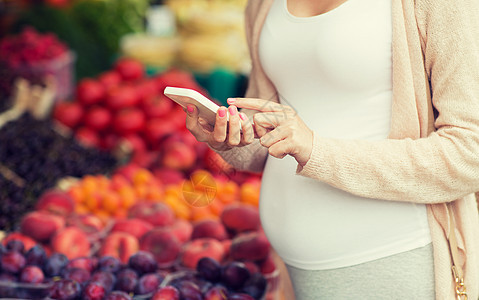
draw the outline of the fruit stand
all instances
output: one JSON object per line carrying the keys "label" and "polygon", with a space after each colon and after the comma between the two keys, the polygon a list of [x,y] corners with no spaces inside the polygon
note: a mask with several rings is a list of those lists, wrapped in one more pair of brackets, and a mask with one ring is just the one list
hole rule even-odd
{"label": "fruit stand", "polygon": [[[56,0],[34,1],[6,1],[7,9],[0,14],[10,16],[0,26],[5,35],[0,42],[0,299],[185,299],[210,300],[233,299],[273,300],[294,299],[284,265],[272,249],[261,227],[258,209],[261,175],[235,170],[205,144],[197,141],[185,127],[185,114],[182,108],[163,95],[165,86],[190,87],[221,104],[222,97],[242,95],[247,74],[240,14],[246,1],[169,1],[165,3],[122,0]],[[225,40],[234,41],[235,52],[210,53],[212,48],[220,49]],[[84,41],[97,42],[112,25],[118,27],[107,40],[91,45],[81,45]],[[158,15],[170,21],[167,30],[159,31]],[[208,19],[201,18],[193,12],[191,6],[208,13]],[[152,14],[156,16],[156,27],[144,25]],[[157,55],[147,49],[143,44],[162,48]],[[116,13],[107,21],[97,19],[112,11]],[[107,58],[93,68],[90,64],[102,56]],[[235,33],[226,37],[225,28]],[[55,25],[61,19],[63,26]]]}

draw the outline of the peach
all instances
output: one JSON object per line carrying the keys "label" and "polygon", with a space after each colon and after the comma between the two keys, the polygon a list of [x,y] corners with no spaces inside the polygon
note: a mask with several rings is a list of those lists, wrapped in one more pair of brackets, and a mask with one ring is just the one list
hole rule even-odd
{"label": "peach", "polygon": [[129,215],[130,218],[138,218],[144,220],[148,222],[154,226],[164,226],[173,224],[175,217],[173,212],[171,208],[167,205],[163,203],[153,202],[139,202],[130,208]]}
{"label": "peach", "polygon": [[100,257],[106,256],[110,256],[119,259],[123,263],[127,263],[131,255],[139,251],[139,243],[137,238],[130,234],[123,232],[113,232],[107,236],[103,242],[99,251]]}
{"label": "peach", "polygon": [[239,232],[254,230],[258,229],[260,226],[260,222],[259,213],[256,207],[246,204],[231,204],[225,207],[220,217],[222,221],[226,228]]}
{"label": "peach", "polygon": [[221,222],[216,220],[207,219],[205,220],[195,222],[191,239],[206,238],[212,238],[216,239],[220,241],[224,240],[228,238],[228,234],[224,226]]}
{"label": "peach", "polygon": [[137,218],[131,218],[133,219],[129,219],[117,220],[112,228],[111,232],[123,232],[128,233],[135,237],[139,239],[147,232],[153,229],[153,225],[141,219]]}
{"label": "peach", "polygon": [[190,240],[193,230],[193,226],[190,222],[183,219],[176,219],[174,223],[171,225],[167,227],[169,231],[171,231],[177,238],[181,244],[182,244]]}
{"label": "peach", "polygon": [[66,222],[67,226],[75,226],[79,228],[89,235],[92,234],[97,234],[98,232],[103,230],[104,226],[104,225],[101,219],[96,216],[92,214],[73,214],[66,219]]}
{"label": "peach", "polygon": [[35,206],[36,210],[42,210],[61,215],[68,215],[74,211],[74,201],[69,193],[65,192],[55,189],[51,189],[42,194],[38,200]]}
{"label": "peach", "polygon": [[65,226],[65,220],[62,216],[40,211],[35,211],[27,214],[23,217],[20,226],[22,233],[40,242],[45,242],[51,239],[54,234]]}
{"label": "peach", "polygon": [[233,239],[230,249],[230,254],[233,259],[238,260],[246,259],[247,260],[262,260],[266,258],[270,252],[271,247],[269,242],[264,234],[256,232],[249,232],[247,233],[243,233],[239,235]]}
{"label": "peach", "polygon": [[169,185],[173,184],[173,185],[181,183],[184,179],[184,173],[180,171],[175,169],[165,168],[161,168],[154,171],[154,175],[165,185]]}
{"label": "peach", "polygon": [[166,267],[172,265],[175,261],[179,255],[180,251],[181,244],[173,233],[165,228],[156,228],[144,234],[140,241],[140,250],[147,251],[151,252],[154,256],[160,268],[161,267]]}
{"label": "peach", "polygon": [[55,234],[52,238],[51,242],[52,250],[55,252],[63,253],[69,260],[79,257],[88,256],[90,252],[91,245],[87,236],[82,230],[76,227],[72,226],[64,228]]}
{"label": "peach", "polygon": [[218,261],[222,261],[225,254],[223,244],[219,241],[215,239],[211,238],[199,238],[191,241],[184,245],[181,254],[181,261],[183,265],[189,268],[195,269],[198,262],[201,258],[205,257],[209,257]]}

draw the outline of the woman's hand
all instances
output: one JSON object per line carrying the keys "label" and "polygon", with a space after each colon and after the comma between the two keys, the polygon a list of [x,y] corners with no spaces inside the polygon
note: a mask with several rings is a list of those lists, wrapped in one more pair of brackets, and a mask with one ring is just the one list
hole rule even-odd
{"label": "woman's hand", "polygon": [[230,98],[227,103],[242,108],[260,111],[253,116],[253,121],[256,132],[260,139],[261,144],[269,149],[269,154],[277,158],[282,158],[289,154],[294,157],[301,166],[305,165],[311,156],[313,140],[313,131],[308,128],[292,107],[286,105],[282,105],[271,101],[259,99],[245,98]]}
{"label": "woman's hand", "polygon": [[[243,113],[238,112],[237,107],[233,105],[228,108],[221,106],[216,115],[216,120],[214,128],[209,125],[202,119],[198,115],[198,109],[193,105],[188,105],[186,109],[187,114],[186,121],[186,127],[196,138],[199,142],[206,142],[213,149],[222,151],[230,149],[234,147],[241,147],[252,143],[254,137],[254,133],[252,125],[248,117]],[[227,117],[229,113],[229,122]]]}

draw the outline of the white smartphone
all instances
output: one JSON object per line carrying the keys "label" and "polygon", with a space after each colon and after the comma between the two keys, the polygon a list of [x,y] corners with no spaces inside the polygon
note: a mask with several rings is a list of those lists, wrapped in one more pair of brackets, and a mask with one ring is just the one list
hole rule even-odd
{"label": "white smartphone", "polygon": [[164,93],[165,95],[180,105],[184,108],[189,104],[195,105],[199,111],[199,116],[208,122],[212,126],[214,126],[216,118],[216,114],[219,107],[218,105],[197,91],[191,89],[185,88],[171,87],[169,86],[165,88]]}

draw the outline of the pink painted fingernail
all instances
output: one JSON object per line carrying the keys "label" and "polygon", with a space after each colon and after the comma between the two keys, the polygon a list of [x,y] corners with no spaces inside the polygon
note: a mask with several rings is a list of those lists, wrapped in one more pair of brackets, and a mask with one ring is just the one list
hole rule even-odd
{"label": "pink painted fingernail", "polygon": [[222,108],[221,107],[218,111],[219,116],[223,118],[224,117],[226,116],[226,109]]}
{"label": "pink painted fingernail", "polygon": [[228,105],[229,103],[230,105],[235,103],[236,101],[236,99],[234,98],[228,98],[227,101]]}
{"label": "pink painted fingernail", "polygon": [[193,113],[194,111],[194,106],[190,105],[187,105],[187,110],[189,113]]}
{"label": "pink painted fingernail", "polygon": [[246,121],[247,120],[247,116],[243,113],[240,113],[239,115],[241,120]]}
{"label": "pink painted fingernail", "polygon": [[229,109],[230,114],[233,116],[237,114],[237,110],[236,106],[230,106]]}

